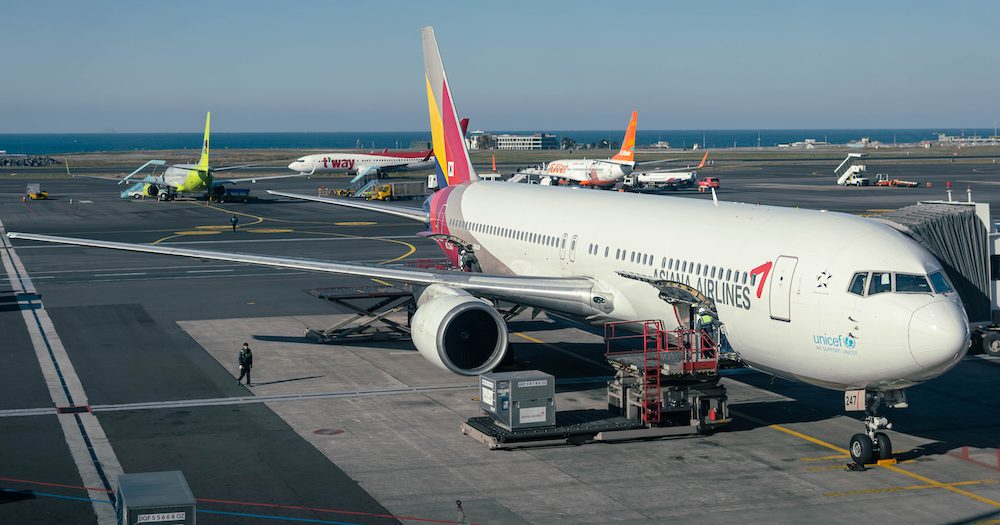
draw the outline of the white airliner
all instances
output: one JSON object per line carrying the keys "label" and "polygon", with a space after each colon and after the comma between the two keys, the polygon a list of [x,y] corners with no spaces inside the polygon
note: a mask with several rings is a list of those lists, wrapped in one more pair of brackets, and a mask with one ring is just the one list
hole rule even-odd
{"label": "white airliner", "polygon": [[849,447],[856,462],[890,457],[889,422],[874,411],[880,404],[905,407],[903,389],[944,374],[964,356],[969,338],[968,319],[939,261],[918,243],[880,222],[840,213],[614,192],[581,192],[570,189],[478,181],[459,129],[454,103],[431,27],[421,30],[436,168],[447,185],[431,196],[422,208],[280,193],[274,194],[377,211],[424,223],[448,256],[457,263],[459,244],[473,247],[483,273],[404,269],[262,255],[254,255],[19,233],[8,234],[13,238],[244,263],[383,279],[411,285],[418,302],[411,324],[413,345],[430,362],[458,374],[473,375],[494,369],[509,349],[506,322],[489,300],[496,299],[542,309],[599,326],[606,321],[657,319],[672,329],[681,324],[674,307],[660,298],[660,292],[687,285],[704,294],[715,309],[731,344],[746,363],[767,373],[861,396],[866,432],[853,435]]}
{"label": "white airliner", "polygon": [[632,112],[619,153],[609,159],[566,159],[550,161],[544,168],[528,168],[520,171],[519,174],[532,175],[582,186],[601,187],[610,187],[623,177],[631,173],[636,166],[634,153],[637,112]]}
{"label": "white airliner", "polygon": [[[434,149],[423,152],[390,152],[386,149],[380,153],[372,152],[368,154],[344,153],[329,153],[309,155],[300,158],[290,164],[289,169],[308,175],[326,172],[332,173],[337,172],[355,175],[353,182],[369,176],[381,178],[385,174],[396,171],[417,171],[434,169],[435,162],[431,159]],[[461,124],[464,136],[468,123],[468,119],[462,119]]]}
{"label": "white airliner", "polygon": [[309,155],[302,157],[291,163],[288,167],[302,174],[310,174],[328,172],[338,172],[356,175],[355,180],[368,176],[378,176],[395,171],[432,170],[435,163],[432,158],[433,150],[422,152],[413,153],[403,152],[388,152],[364,154],[348,153],[330,153]]}

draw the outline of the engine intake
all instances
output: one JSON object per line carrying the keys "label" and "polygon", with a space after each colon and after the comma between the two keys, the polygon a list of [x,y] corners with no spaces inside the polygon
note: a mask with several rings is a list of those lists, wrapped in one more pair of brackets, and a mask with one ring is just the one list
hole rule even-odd
{"label": "engine intake", "polygon": [[444,291],[433,291],[430,297],[418,307],[411,320],[411,333],[413,342],[421,355],[439,367],[461,375],[477,375],[494,369],[503,359],[506,354],[508,345],[508,333],[506,323],[493,306],[461,290],[448,289]]}

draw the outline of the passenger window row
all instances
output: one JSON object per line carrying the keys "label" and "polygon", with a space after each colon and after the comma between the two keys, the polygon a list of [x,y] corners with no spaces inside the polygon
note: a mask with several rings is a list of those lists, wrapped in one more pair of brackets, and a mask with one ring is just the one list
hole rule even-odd
{"label": "passenger window row", "polygon": [[[560,237],[481,223],[451,218],[446,220],[449,227],[465,229],[469,231],[559,248],[565,248],[566,236]],[[691,262],[685,260],[662,257],[660,263],[661,269],[726,281],[734,284],[755,285],[756,275],[751,276],[748,272]],[[655,266],[655,255],[618,248],[612,254],[610,246],[604,246],[603,257],[651,267]],[[589,243],[587,250],[588,255],[601,256],[600,244]]]}
{"label": "passenger window row", "polygon": [[473,232],[479,233],[517,240],[545,246],[558,247],[562,244],[565,248],[565,238],[561,239],[557,236],[549,235],[493,225],[453,218],[447,219],[448,226],[452,228],[461,228]]}

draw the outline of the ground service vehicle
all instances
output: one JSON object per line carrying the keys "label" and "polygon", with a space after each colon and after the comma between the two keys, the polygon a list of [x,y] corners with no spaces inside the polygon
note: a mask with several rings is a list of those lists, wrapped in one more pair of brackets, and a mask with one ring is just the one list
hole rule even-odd
{"label": "ground service vehicle", "polygon": [[427,195],[427,184],[423,181],[395,181],[376,185],[367,200],[379,200],[384,201],[417,198],[421,198]]}
{"label": "ground service vehicle", "polygon": [[706,191],[709,189],[720,189],[720,180],[716,177],[704,177],[698,182],[699,191]]}
{"label": "ground service vehicle", "polygon": [[37,183],[27,184],[26,196],[32,200],[43,200],[48,199],[48,192],[40,190],[40,184]]}
{"label": "ground service vehicle", "polygon": [[908,188],[917,187],[918,183],[916,182],[897,179],[889,179],[888,174],[880,173],[876,175],[875,186],[892,187],[904,187]]}

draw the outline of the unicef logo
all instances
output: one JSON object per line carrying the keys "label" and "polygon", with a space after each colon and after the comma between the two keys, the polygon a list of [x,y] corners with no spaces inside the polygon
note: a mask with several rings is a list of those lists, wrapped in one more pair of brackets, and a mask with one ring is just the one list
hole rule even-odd
{"label": "unicef logo", "polygon": [[856,346],[856,342],[854,338],[850,336],[847,336],[844,340],[845,345],[847,349],[852,349]]}

